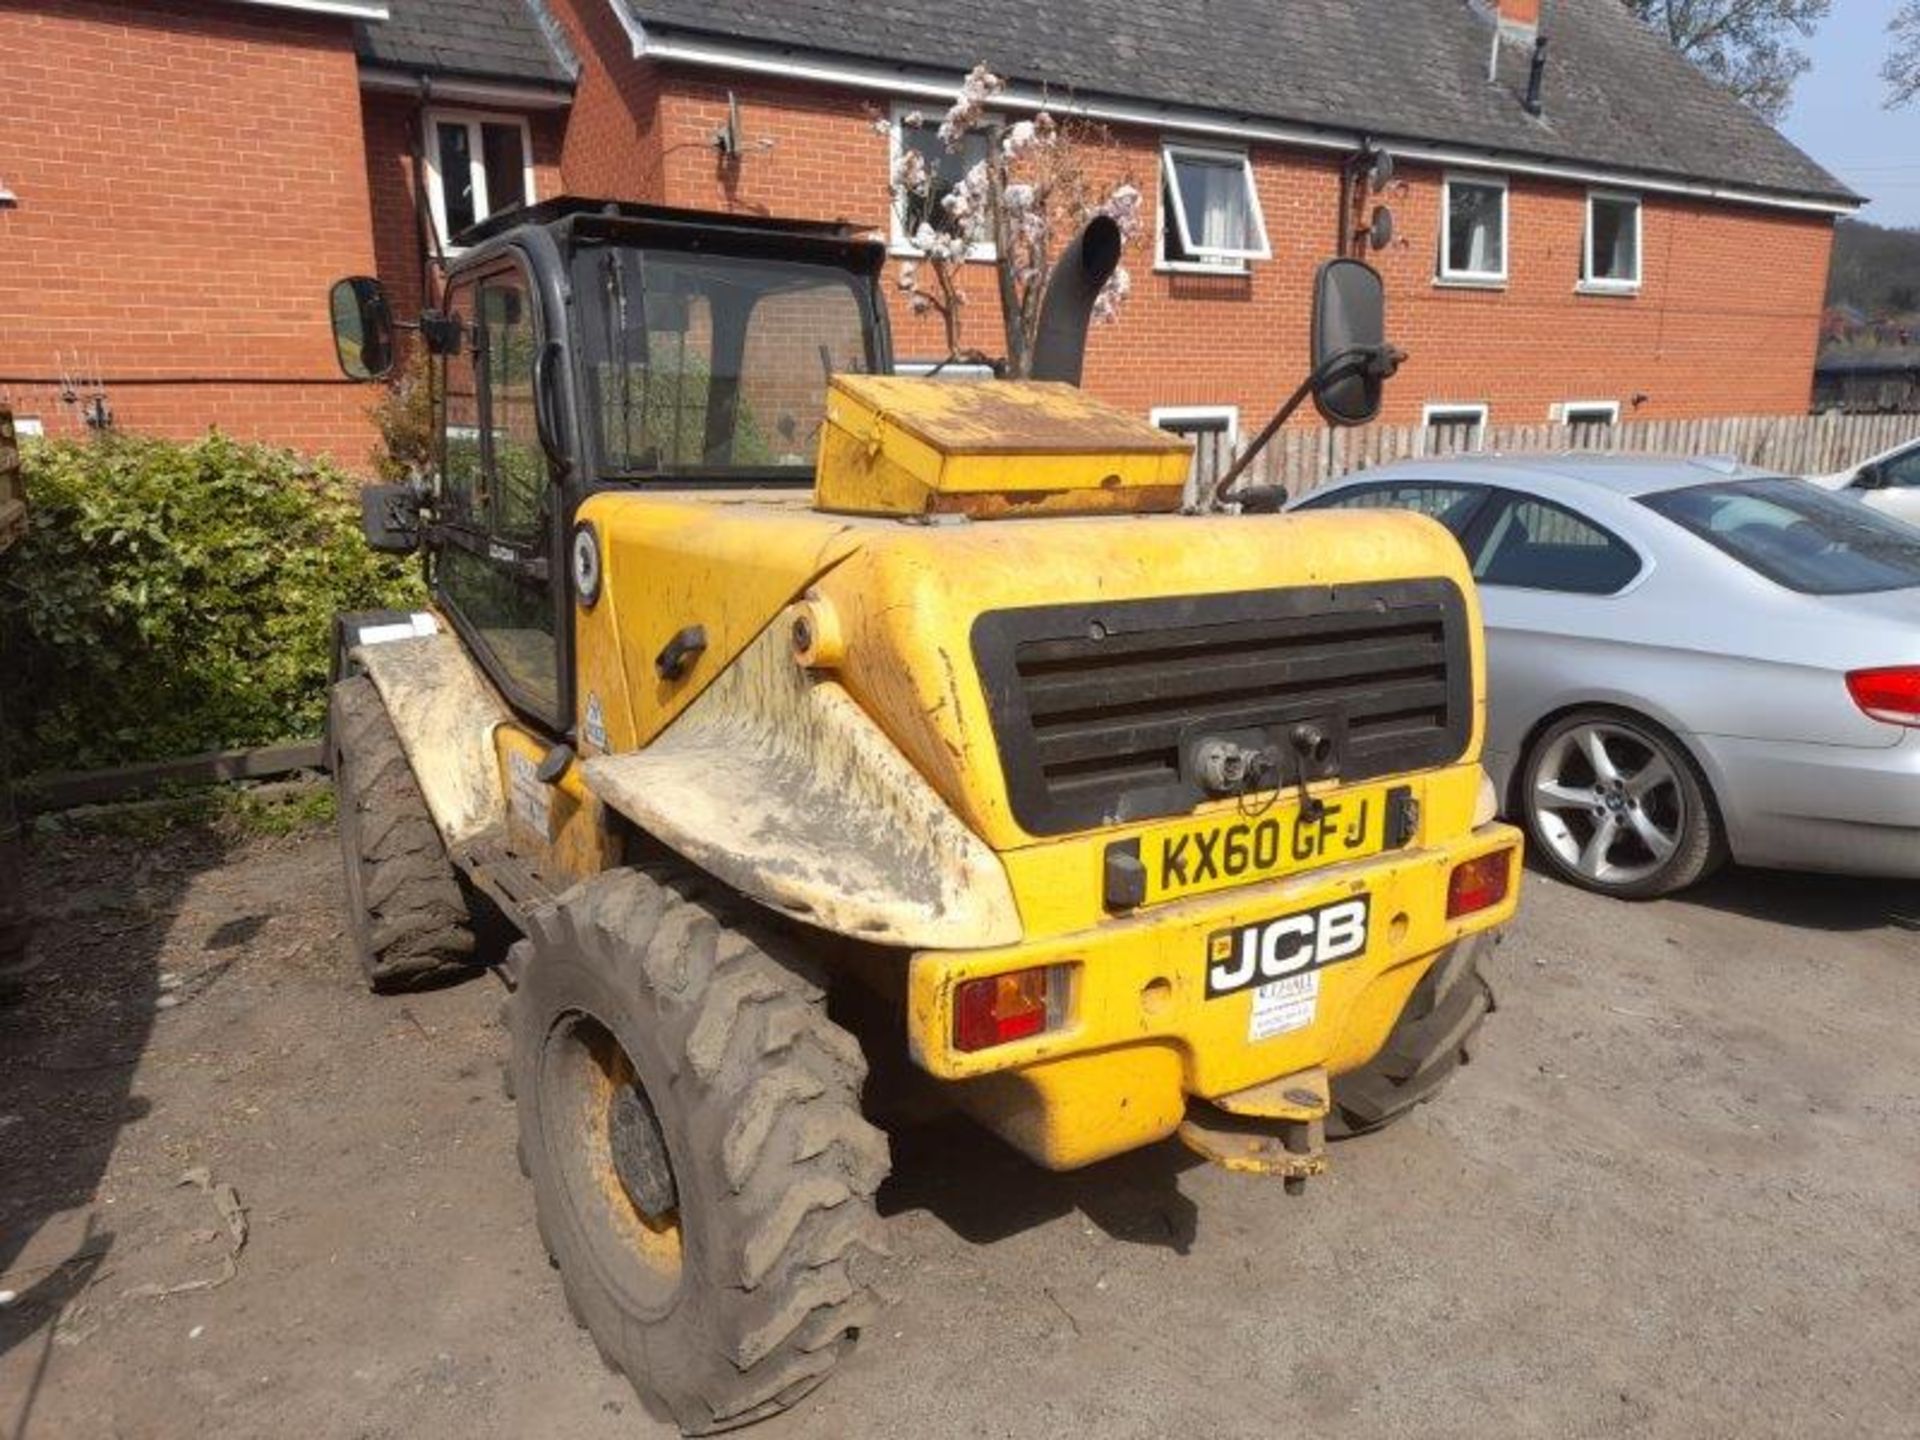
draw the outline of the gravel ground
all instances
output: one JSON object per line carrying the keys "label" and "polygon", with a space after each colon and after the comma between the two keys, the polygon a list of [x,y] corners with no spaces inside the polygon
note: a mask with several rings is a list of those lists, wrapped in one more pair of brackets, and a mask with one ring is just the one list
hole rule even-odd
{"label": "gravel ground", "polygon": [[[881,1194],[896,1257],[884,1280],[892,1304],[854,1359],[796,1412],[751,1432],[768,1440],[821,1436],[1900,1436],[1920,1430],[1920,930],[1920,898],[1889,885],[1735,873],[1682,900],[1623,907],[1529,876],[1522,917],[1491,967],[1500,1002],[1474,1063],[1441,1099],[1387,1133],[1348,1143],[1303,1197],[1201,1165],[1171,1144],[1064,1178],[1039,1173],[958,1119],[896,1132],[896,1174]],[[341,941],[331,835],[236,841],[191,829],[157,839],[62,838],[36,858],[48,960],[28,1001],[0,1012],[0,1271],[0,1437],[630,1438],[663,1434],[567,1318],[512,1158],[512,1114],[499,1089],[498,985],[490,978],[396,1001],[360,991]],[[251,1228],[231,1278],[221,1284],[231,1235],[214,1199],[233,1185]]]}

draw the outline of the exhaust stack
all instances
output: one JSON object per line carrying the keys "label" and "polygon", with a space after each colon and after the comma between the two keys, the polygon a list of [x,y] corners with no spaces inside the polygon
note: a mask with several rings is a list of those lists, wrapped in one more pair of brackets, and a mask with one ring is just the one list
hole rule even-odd
{"label": "exhaust stack", "polygon": [[1110,216],[1096,216],[1060,256],[1050,276],[1035,342],[1030,374],[1033,380],[1062,381],[1078,386],[1082,379],[1086,341],[1094,301],[1119,264],[1123,243],[1119,226]]}

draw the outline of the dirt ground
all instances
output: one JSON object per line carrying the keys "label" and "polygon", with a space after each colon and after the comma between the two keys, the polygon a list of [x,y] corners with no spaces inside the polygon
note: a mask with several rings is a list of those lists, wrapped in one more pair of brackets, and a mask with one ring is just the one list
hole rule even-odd
{"label": "dirt ground", "polygon": [[[1172,1144],[1067,1178],[1044,1175],[957,1119],[895,1133],[895,1175],[881,1194],[894,1250],[887,1311],[850,1364],[797,1411],[750,1433],[768,1440],[821,1436],[1896,1436],[1920,1432],[1920,939],[1920,897],[1888,885],[1734,873],[1685,899],[1643,906],[1610,905],[1530,875],[1521,920],[1492,965],[1500,1003],[1475,1062],[1442,1098],[1391,1131],[1339,1147],[1331,1176],[1300,1196],[1198,1164]],[[341,940],[331,835],[234,841],[194,829],[152,840],[67,837],[44,842],[35,864],[47,959],[28,1001],[0,1012],[0,1272],[0,1436],[99,1437],[634,1437],[664,1434],[568,1319],[512,1157],[512,1113],[498,1086],[500,988],[491,977],[408,999],[376,999],[358,988]],[[244,1208],[249,1238],[226,1282],[165,1295],[154,1291],[222,1279],[232,1235],[215,1199],[230,1184]]]}

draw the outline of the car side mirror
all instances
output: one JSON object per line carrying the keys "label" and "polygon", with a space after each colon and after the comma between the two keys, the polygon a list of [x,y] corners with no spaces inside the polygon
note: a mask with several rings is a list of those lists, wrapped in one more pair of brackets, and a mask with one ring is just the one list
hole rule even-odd
{"label": "car side mirror", "polygon": [[1375,419],[1381,407],[1384,382],[1398,367],[1401,353],[1386,344],[1384,326],[1385,290],[1380,274],[1363,261],[1342,258],[1323,263],[1316,278],[1312,328],[1313,396],[1317,409],[1331,425],[1357,426]]}
{"label": "car side mirror", "polygon": [[1863,491],[1873,491],[1887,488],[1888,480],[1886,473],[1880,466],[1869,464],[1860,468],[1848,488]]}
{"label": "car side mirror", "polygon": [[344,374],[353,381],[370,381],[384,378],[394,367],[394,324],[384,286],[377,278],[355,275],[336,282],[331,290],[330,309],[337,360]]}

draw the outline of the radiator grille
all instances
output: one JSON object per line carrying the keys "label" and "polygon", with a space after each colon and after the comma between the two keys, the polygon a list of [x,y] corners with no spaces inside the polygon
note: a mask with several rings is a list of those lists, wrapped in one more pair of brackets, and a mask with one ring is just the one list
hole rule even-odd
{"label": "radiator grille", "polygon": [[1207,797],[1182,772],[1182,744],[1196,734],[1256,730],[1311,719],[1336,719],[1343,737],[1338,778],[1356,781],[1452,762],[1463,752],[1470,729],[1470,667],[1463,602],[1450,581],[1425,580],[996,612],[977,620],[973,640],[1016,815],[1027,830],[1039,835],[1182,812]]}

